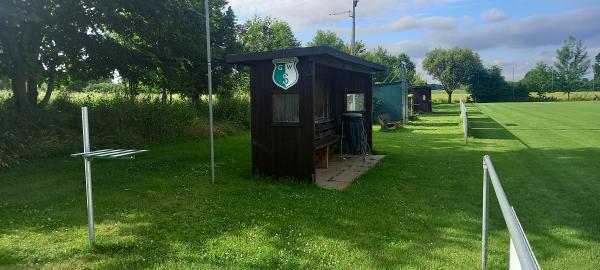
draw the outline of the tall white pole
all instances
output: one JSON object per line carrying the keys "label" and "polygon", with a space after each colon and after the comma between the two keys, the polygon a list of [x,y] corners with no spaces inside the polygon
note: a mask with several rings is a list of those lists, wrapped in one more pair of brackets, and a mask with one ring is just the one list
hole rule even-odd
{"label": "tall white pole", "polygon": [[206,38],[207,54],[208,76],[208,88],[209,94],[208,98],[209,104],[209,114],[210,136],[210,144],[211,166],[211,182],[214,186],[215,182],[215,172],[214,149],[214,140],[213,115],[213,111],[212,104],[213,106],[212,95],[212,75],[211,52],[210,35],[209,12],[209,7],[208,0],[205,0],[205,18]]}
{"label": "tall white pole", "polygon": [[[91,161],[88,157],[84,157],[85,181],[86,195],[87,209],[88,215],[89,237],[90,244],[93,249],[95,242],[95,232],[94,228],[93,207],[92,193],[91,166]],[[82,117],[83,143],[84,149],[84,153],[90,152],[89,128],[88,121],[88,107],[81,107]]]}

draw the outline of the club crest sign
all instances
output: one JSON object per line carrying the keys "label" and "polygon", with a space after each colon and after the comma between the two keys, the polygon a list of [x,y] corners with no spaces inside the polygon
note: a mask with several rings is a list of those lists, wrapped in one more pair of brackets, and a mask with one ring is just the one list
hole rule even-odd
{"label": "club crest sign", "polygon": [[274,83],[278,86],[285,90],[289,89],[297,83],[299,78],[299,74],[296,65],[300,60],[296,57],[289,58],[273,59],[274,69],[272,77]]}

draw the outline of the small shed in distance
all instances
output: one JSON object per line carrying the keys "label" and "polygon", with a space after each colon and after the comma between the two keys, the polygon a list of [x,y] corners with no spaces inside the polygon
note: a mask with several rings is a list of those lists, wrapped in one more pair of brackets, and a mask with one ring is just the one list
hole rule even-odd
{"label": "small shed in distance", "polygon": [[372,109],[373,73],[385,70],[383,66],[356,57],[326,46],[298,48],[255,53],[227,55],[226,59],[228,63],[250,67],[252,169],[256,173],[277,177],[289,177],[314,182],[316,169],[324,152],[326,158],[339,144],[341,136],[341,114],[348,112],[357,112],[363,115],[368,145],[372,147]]}
{"label": "small shed in distance", "polygon": [[430,86],[414,86],[416,87],[411,87],[410,91],[413,95],[413,112],[432,113],[432,95]]}

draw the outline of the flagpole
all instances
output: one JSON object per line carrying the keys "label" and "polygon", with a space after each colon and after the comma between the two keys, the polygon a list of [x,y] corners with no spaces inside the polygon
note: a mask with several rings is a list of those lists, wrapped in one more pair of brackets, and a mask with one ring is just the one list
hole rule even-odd
{"label": "flagpole", "polygon": [[212,75],[211,52],[210,36],[209,13],[209,7],[208,0],[204,0],[205,8],[205,18],[206,38],[207,54],[208,76],[208,92],[209,114],[210,136],[210,146],[211,168],[211,182],[214,186],[215,182],[215,172],[214,149],[214,140],[213,115],[212,84]]}

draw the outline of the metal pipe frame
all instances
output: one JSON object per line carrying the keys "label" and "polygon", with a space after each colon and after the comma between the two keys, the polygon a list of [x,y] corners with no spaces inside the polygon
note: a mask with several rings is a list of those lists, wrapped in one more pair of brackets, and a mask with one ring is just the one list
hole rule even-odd
{"label": "metal pipe frame", "polygon": [[[89,234],[89,239],[91,247],[95,247],[95,232],[94,228],[93,207],[92,190],[91,167],[91,159],[87,157],[84,157],[85,178],[86,194],[86,198],[88,218]],[[84,152],[90,152],[89,126],[88,121],[88,107],[81,107],[82,117],[83,143],[84,148]]]}
{"label": "metal pipe frame", "polygon": [[507,198],[494,167],[491,159],[487,154],[483,158],[483,201],[482,234],[482,269],[486,270],[487,260],[488,234],[488,227],[489,189],[488,182],[491,182],[500,206],[501,210],[503,216],[516,251],[520,266],[526,270],[537,270],[541,269],[533,253],[523,230],[514,210],[510,204]]}

